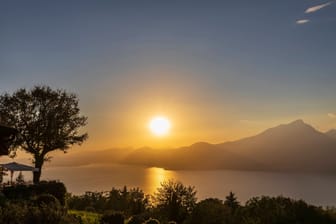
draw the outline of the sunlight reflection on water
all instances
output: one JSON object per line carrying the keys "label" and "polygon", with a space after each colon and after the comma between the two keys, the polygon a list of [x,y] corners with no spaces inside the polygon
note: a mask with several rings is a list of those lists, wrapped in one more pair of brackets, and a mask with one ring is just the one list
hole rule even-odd
{"label": "sunlight reflection on water", "polygon": [[[49,180],[60,180],[64,182],[69,192],[76,194],[82,194],[86,191],[110,191],[112,187],[121,188],[126,185],[128,187],[140,187],[147,194],[153,194],[162,181],[170,179],[180,181],[185,185],[195,186],[198,200],[210,197],[216,197],[222,199],[231,191],[235,192],[241,202],[244,202],[248,199],[254,196],[265,195],[273,196],[282,195],[298,199],[303,199],[310,203],[317,205],[336,205],[336,196],[334,192],[336,188],[336,176],[327,174],[282,173],[278,172],[266,172],[215,170],[211,171],[173,171],[160,168],[153,168],[115,164],[93,164],[88,166],[58,167],[50,167],[46,166],[42,174],[42,179]],[[25,180],[29,180],[29,174],[24,172]]]}
{"label": "sunlight reflection on water", "polygon": [[147,168],[146,170],[145,183],[145,187],[149,193],[154,193],[159,186],[160,188],[160,183],[161,183],[170,179],[174,179],[176,175],[175,175],[173,171],[169,171],[162,168],[153,167],[151,168]]}

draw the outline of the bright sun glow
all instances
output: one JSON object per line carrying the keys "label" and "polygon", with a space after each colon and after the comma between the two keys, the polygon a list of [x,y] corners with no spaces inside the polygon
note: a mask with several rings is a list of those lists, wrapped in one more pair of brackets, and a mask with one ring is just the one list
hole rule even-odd
{"label": "bright sun glow", "polygon": [[158,116],[150,120],[149,127],[150,130],[154,135],[159,136],[163,136],[168,134],[170,129],[171,125],[170,121],[166,117]]}

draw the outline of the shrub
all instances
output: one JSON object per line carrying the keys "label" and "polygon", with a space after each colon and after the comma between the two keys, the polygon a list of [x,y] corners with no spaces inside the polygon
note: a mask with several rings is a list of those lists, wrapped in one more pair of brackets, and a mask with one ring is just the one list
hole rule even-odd
{"label": "shrub", "polygon": [[25,217],[26,221],[25,223],[44,224],[59,224],[63,218],[67,215],[67,213],[65,209],[56,205],[51,206],[51,204],[48,205],[44,204],[40,205],[42,206],[30,206],[28,211]]}
{"label": "shrub", "polygon": [[37,197],[35,200],[36,204],[39,206],[47,205],[52,206],[60,207],[60,203],[56,197],[50,194],[42,194],[38,196]]}
{"label": "shrub", "polygon": [[145,220],[143,216],[139,215],[134,215],[136,216],[132,216],[127,223],[128,224],[140,224],[144,223]]}
{"label": "shrub", "polygon": [[27,201],[15,202],[11,201],[0,207],[0,223],[3,224],[80,224],[79,220],[72,216],[73,215],[68,215],[66,210],[58,204],[53,204],[51,201],[48,205],[43,203],[41,205],[37,205],[33,203]]}
{"label": "shrub", "polygon": [[120,212],[110,211],[103,214],[100,220],[100,224],[124,224],[124,218],[125,220],[123,213]]}
{"label": "shrub", "polygon": [[25,204],[11,203],[6,203],[6,205],[0,207],[0,223],[5,224],[21,224],[25,223],[25,217],[27,213],[27,206],[23,205]]}
{"label": "shrub", "polygon": [[86,208],[85,206],[85,211],[90,212],[96,212],[95,208],[92,206],[87,206]]}
{"label": "shrub", "polygon": [[36,192],[50,194],[57,198],[61,205],[65,205],[66,188],[64,184],[62,182],[56,181],[42,181],[38,184],[34,185],[32,185],[36,187]]}
{"label": "shrub", "polygon": [[44,194],[48,194],[52,195],[63,205],[65,204],[65,200],[66,190],[65,186],[63,183],[55,181],[43,181],[38,184],[34,185],[20,185],[5,187],[3,190],[4,195],[9,199],[16,200],[28,200],[39,195]]}
{"label": "shrub", "polygon": [[145,224],[160,224],[160,222],[156,219],[151,218],[149,219],[148,220],[143,223]]}
{"label": "shrub", "polygon": [[1,207],[6,203],[7,199],[5,196],[1,191],[0,194],[0,207]]}
{"label": "shrub", "polygon": [[99,224],[101,215],[97,213],[84,211],[73,210],[69,210],[68,212],[69,216],[72,216],[77,218],[77,220],[79,220],[81,224]]}

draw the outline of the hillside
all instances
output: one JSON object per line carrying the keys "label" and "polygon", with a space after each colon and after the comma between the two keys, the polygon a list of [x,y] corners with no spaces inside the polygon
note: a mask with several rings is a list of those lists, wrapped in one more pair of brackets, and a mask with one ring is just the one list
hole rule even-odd
{"label": "hillside", "polygon": [[213,144],[201,142],[189,146],[174,149],[160,150],[149,148],[144,148],[136,150],[128,155],[123,161],[123,163],[151,166],[156,166],[171,169],[224,169],[247,170],[267,170],[290,171],[311,171],[315,172],[325,171],[332,172],[336,171],[336,164],[333,159],[336,158],[336,139],[331,136],[334,132],[323,133],[318,131],[301,120],[297,120],[288,124],[284,124],[268,129],[257,135],[239,140],[235,141],[218,144]]}

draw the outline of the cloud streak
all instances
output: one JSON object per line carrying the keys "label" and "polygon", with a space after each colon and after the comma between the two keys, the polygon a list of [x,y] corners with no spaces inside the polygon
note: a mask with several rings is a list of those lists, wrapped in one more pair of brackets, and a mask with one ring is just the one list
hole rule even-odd
{"label": "cloud streak", "polygon": [[332,4],[334,2],[329,1],[331,2],[329,2],[322,4],[314,6],[307,8],[305,12],[306,14],[315,12],[322,9],[323,8],[324,8]]}
{"label": "cloud streak", "polygon": [[299,19],[301,20],[297,20],[296,23],[296,24],[300,24],[298,25],[304,24],[310,22],[310,20],[308,19]]}
{"label": "cloud streak", "polygon": [[328,113],[328,116],[331,118],[336,118],[336,114],[334,113]]}

